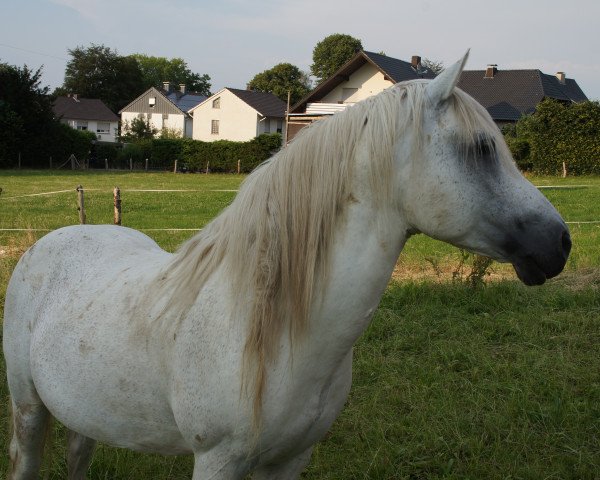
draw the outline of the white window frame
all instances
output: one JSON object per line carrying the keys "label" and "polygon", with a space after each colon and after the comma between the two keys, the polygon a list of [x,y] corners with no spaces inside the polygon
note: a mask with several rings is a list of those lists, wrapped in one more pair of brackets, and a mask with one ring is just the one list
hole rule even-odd
{"label": "white window frame", "polygon": [[[96,133],[101,134],[110,134],[110,122],[98,122],[97,125]],[[101,128],[101,127],[105,127],[106,128]]]}

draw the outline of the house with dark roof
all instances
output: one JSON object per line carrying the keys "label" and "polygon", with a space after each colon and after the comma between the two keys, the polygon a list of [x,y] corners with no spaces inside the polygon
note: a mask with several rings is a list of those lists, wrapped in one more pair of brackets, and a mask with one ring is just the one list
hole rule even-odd
{"label": "house with dark roof", "polygon": [[191,137],[193,129],[192,124],[193,119],[189,111],[207,98],[203,95],[195,92],[188,92],[184,84],[179,85],[179,89],[173,89],[170,82],[164,82],[162,90],[152,87],[132,101],[120,111],[123,132],[127,131],[128,126],[135,118],[147,119],[151,126],[160,132],[165,128],[183,137]]}
{"label": "house with dark roof", "polygon": [[352,58],[330,77],[326,79],[302,99],[290,108],[288,119],[288,141],[292,139],[302,128],[316,120],[333,114],[353,105],[357,102],[379,93],[385,89],[399,82],[422,78],[430,79],[435,77],[434,73],[422,65],[420,56],[413,55],[410,62],[397,59],[381,54],[365,51],[359,51]]}
{"label": "house with dark roof", "polygon": [[224,88],[193,108],[188,112],[194,117],[192,139],[206,141],[226,140],[239,141],[246,141],[264,133],[285,133],[285,118],[286,104],[273,94],[263,92],[230,88]]}
{"label": "house with dark roof", "polygon": [[76,93],[71,95],[58,97],[53,104],[53,110],[56,118],[75,129],[80,130],[87,130],[95,133],[99,141],[106,142],[117,142],[118,126],[119,117],[113,112],[99,99],[80,98]]}
{"label": "house with dark roof", "polygon": [[[322,82],[306,96],[290,108],[288,116],[287,141],[291,140],[302,128],[316,120],[332,115],[399,82],[421,78],[432,79],[436,75],[421,64],[421,57],[414,55],[409,62],[366,51],[359,51],[333,75]],[[510,122],[515,122],[524,114],[532,113],[540,102],[546,98],[551,98],[564,102],[579,102],[588,100],[574,79],[567,78],[563,72],[552,75],[545,74],[538,70],[499,70],[496,65],[489,65],[485,70],[463,71],[458,86],[482,104],[499,125]]]}
{"label": "house with dark roof", "polygon": [[498,70],[497,65],[489,64],[485,70],[471,70],[463,71],[458,86],[484,106],[497,124],[514,123],[525,114],[533,113],[537,105],[546,98],[568,103],[586,101],[587,97],[574,79],[567,78],[564,72],[559,72],[554,75],[546,74],[537,69],[525,70]]}

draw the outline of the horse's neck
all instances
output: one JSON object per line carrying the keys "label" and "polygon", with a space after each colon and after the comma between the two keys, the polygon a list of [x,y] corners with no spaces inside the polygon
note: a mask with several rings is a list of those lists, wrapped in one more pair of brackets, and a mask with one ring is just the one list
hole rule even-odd
{"label": "horse's neck", "polygon": [[356,201],[348,205],[344,221],[334,236],[330,260],[332,265],[325,286],[321,290],[324,295],[323,301],[316,300],[314,307],[315,314],[311,321],[311,341],[317,350],[332,349],[342,355],[349,350],[368,325],[377,307],[391,276],[399,254],[407,238],[407,228],[399,213],[390,205],[384,206],[378,205],[359,173],[352,189],[352,196]]}

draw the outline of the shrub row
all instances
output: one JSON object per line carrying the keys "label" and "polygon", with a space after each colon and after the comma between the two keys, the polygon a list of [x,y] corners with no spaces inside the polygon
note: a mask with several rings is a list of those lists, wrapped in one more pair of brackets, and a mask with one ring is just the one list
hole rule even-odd
{"label": "shrub row", "polygon": [[97,137],[92,132],[76,130],[58,122],[47,124],[43,134],[12,142],[0,140],[0,168],[13,168],[19,166],[19,159],[23,168],[48,168],[52,158],[52,164],[55,168],[68,161],[72,153],[79,160],[87,159],[91,153],[92,142]]}
{"label": "shrub row", "polygon": [[236,142],[223,140],[212,142],[206,142],[189,139],[140,139],[119,147],[104,145],[95,147],[93,156],[95,159],[90,162],[91,167],[103,168],[107,158],[110,168],[129,168],[130,160],[135,168],[144,168],[146,159],[151,170],[172,170],[176,159],[179,169],[186,169],[190,171],[205,171],[208,165],[209,171],[226,173],[237,172],[237,165],[239,160],[241,172],[248,173],[278,150],[281,145],[281,134],[264,134],[247,142]]}
{"label": "shrub row", "polygon": [[221,141],[205,142],[188,139],[142,139],[125,144],[112,145],[94,143],[95,135],[90,132],[79,131],[58,123],[54,126],[54,131],[39,139],[30,139],[19,149],[14,148],[4,153],[0,143],[0,167],[15,168],[18,164],[19,153],[21,157],[21,166],[25,168],[47,168],[52,156],[54,169],[67,162],[72,153],[79,161],[88,160],[90,168],[104,168],[107,159],[110,169],[128,169],[131,161],[135,169],[144,169],[147,158],[150,170],[172,170],[176,159],[180,170],[203,171],[208,167],[211,172],[237,172],[239,160],[241,172],[248,173],[279,149],[282,141],[280,134],[265,134],[246,142]]}
{"label": "shrub row", "polygon": [[569,175],[600,174],[600,103],[596,101],[566,104],[547,99],[539,104],[534,114],[525,116],[513,126],[505,127],[504,132],[508,145],[520,168],[539,174],[557,175],[562,173],[563,161]]}

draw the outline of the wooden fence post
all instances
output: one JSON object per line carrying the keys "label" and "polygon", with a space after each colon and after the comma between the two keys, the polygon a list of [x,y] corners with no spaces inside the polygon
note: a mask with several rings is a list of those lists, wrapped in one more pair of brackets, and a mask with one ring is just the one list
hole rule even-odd
{"label": "wooden fence post", "polygon": [[85,224],[86,222],[86,217],[84,203],[84,191],[82,185],[78,185],[77,189],[76,189],[78,193],[78,204],[79,218],[80,224]]}
{"label": "wooden fence post", "polygon": [[205,172],[207,175],[209,172],[209,168],[210,162],[208,161],[207,160]]}
{"label": "wooden fence post", "polygon": [[53,160],[51,155],[49,158],[49,168],[52,169],[53,167]]}
{"label": "wooden fence post", "polygon": [[174,167],[173,173],[177,173],[177,168],[178,160],[176,159],[175,158]]}
{"label": "wooden fence post", "polygon": [[114,224],[117,225],[121,225],[121,203],[120,190],[118,186],[116,186],[113,191],[114,201]]}
{"label": "wooden fence post", "polygon": [[567,169],[566,164],[563,160],[562,165],[562,177],[565,178],[567,177]]}
{"label": "wooden fence post", "polygon": [[134,170],[133,169],[133,166],[132,157],[130,157],[129,161],[130,171]]}
{"label": "wooden fence post", "polygon": [[19,152],[18,155],[18,169],[21,169],[21,152]]}
{"label": "wooden fence post", "polygon": [[147,157],[145,160],[145,171],[148,171],[149,160]]}
{"label": "wooden fence post", "polygon": [[238,159],[237,164],[237,173],[239,176],[241,169],[241,160]]}
{"label": "wooden fence post", "polygon": [[108,160],[109,159],[105,158],[105,170],[108,170],[109,169]]}
{"label": "wooden fence post", "polygon": [[71,153],[71,157],[70,155],[69,159],[71,163],[71,169],[74,170],[75,170],[75,162],[76,158],[73,153],[72,155]]}

